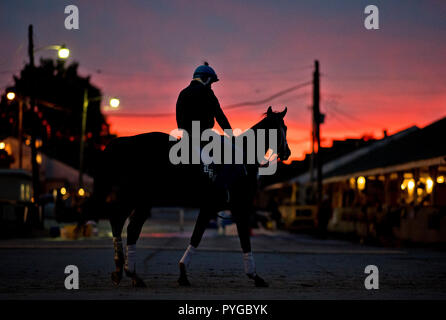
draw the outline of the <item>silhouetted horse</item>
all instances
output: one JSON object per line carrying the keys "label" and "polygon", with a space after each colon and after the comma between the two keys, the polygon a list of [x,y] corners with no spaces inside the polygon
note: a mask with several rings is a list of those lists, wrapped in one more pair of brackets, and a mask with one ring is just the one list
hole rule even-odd
{"label": "silhouetted horse", "polygon": [[[239,172],[228,186],[229,199],[203,175],[200,165],[173,165],[169,159],[169,150],[176,141],[170,141],[168,134],[155,132],[135,136],[117,138],[111,141],[103,153],[95,180],[94,193],[91,200],[95,205],[96,210],[107,210],[112,229],[114,246],[116,271],[112,272],[112,281],[117,285],[122,280],[123,270],[132,280],[132,285],[142,287],[146,284],[137,276],[135,266],[135,246],[151,208],[155,206],[178,206],[197,207],[201,209],[190,241],[193,248],[197,247],[210,220],[219,210],[230,209],[237,228],[243,253],[251,259],[253,268],[249,229],[249,217],[253,210],[253,198],[256,192],[258,169],[261,164],[256,160],[254,164],[241,165],[247,170],[240,171],[240,165],[215,165],[222,168],[220,176],[233,172]],[[286,160],[290,154],[286,138],[286,127],[283,120],[287,110],[274,113],[270,106],[263,119],[250,129],[254,129],[257,149],[257,129],[277,129],[277,150],[273,150],[280,159]],[[127,229],[127,255],[123,252],[121,235],[124,224],[128,217],[129,221]],[[186,274],[186,265],[182,259],[180,263],[180,285],[189,285]],[[254,279],[257,286],[266,286],[265,282],[254,272],[249,272],[245,270],[250,278]],[[261,151],[264,155],[269,148],[268,133],[265,148]],[[235,139],[244,139],[242,134]]]}

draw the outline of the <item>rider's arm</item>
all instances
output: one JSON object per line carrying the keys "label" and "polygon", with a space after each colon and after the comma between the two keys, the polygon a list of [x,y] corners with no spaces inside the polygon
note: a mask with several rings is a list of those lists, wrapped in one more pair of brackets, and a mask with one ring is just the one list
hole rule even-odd
{"label": "rider's arm", "polygon": [[215,102],[215,118],[217,121],[217,122],[223,130],[227,129],[231,129],[232,131],[232,128],[220,105],[218,99],[217,99],[214,94]]}

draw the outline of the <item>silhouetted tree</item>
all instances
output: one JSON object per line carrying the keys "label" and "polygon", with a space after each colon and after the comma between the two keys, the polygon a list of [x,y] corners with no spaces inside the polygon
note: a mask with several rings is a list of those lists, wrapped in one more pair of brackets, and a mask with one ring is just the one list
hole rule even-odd
{"label": "silhouetted tree", "polygon": [[[88,90],[89,103],[87,115],[85,154],[85,165],[87,172],[92,170],[91,161],[99,150],[103,149],[105,145],[112,137],[109,131],[109,126],[100,109],[100,102],[101,90],[90,83],[90,76],[82,77],[78,74],[78,63],[74,62],[66,66],[64,61],[47,59],[41,59],[40,65],[35,67],[34,73],[27,64],[18,77],[14,76],[14,86],[7,88],[6,92],[13,91],[19,96],[26,98],[32,95],[36,100],[37,110],[30,110],[29,104],[25,102],[23,123],[25,134],[30,134],[33,123],[38,128],[39,135],[42,140],[42,151],[50,156],[60,160],[76,168],[79,166],[79,152],[84,91]],[[0,105],[0,136],[18,135],[18,102],[8,102],[3,96]],[[37,117],[32,114],[37,111]]]}

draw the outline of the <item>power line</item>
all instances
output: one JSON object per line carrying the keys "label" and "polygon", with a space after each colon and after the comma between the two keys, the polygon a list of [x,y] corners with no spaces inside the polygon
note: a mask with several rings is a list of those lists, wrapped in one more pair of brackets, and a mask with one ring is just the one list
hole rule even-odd
{"label": "power line", "polygon": [[240,103],[233,104],[225,107],[225,109],[231,109],[241,107],[249,106],[253,106],[267,103],[276,98],[286,94],[293,91],[304,87],[312,84],[312,80],[307,82],[301,83],[278,92],[264,99],[255,101],[248,101]]}
{"label": "power line", "polygon": [[354,133],[357,134],[363,135],[363,133],[361,133],[356,129],[354,129],[342,119],[337,116],[336,114],[331,112],[333,110],[326,110],[327,114],[336,120],[341,124],[349,131]]}
{"label": "power line", "polygon": [[351,114],[347,113],[344,111],[335,106],[328,106],[329,110],[330,109],[337,114],[342,116],[352,121],[364,123],[375,127],[382,127],[382,125],[368,121],[366,121]]}
{"label": "power line", "polygon": [[[252,106],[263,105],[275,99],[288,93],[307,86],[313,84],[310,80],[309,82],[303,82],[278,92],[264,99],[255,101],[248,101],[234,104],[226,106],[225,110],[235,109],[236,108]],[[157,118],[158,117],[168,117],[176,114],[173,112],[166,113],[118,113],[112,114],[110,113],[106,116],[115,117],[153,117]]]}

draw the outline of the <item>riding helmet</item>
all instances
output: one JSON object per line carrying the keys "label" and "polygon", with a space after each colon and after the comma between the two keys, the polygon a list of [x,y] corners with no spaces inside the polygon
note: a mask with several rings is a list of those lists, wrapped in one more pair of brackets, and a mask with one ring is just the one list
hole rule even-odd
{"label": "riding helmet", "polygon": [[208,62],[205,61],[203,65],[201,65],[195,69],[193,76],[193,78],[197,78],[206,79],[209,77],[211,78],[211,82],[215,82],[219,81],[219,80],[216,73],[213,68],[210,67],[208,63]]}

